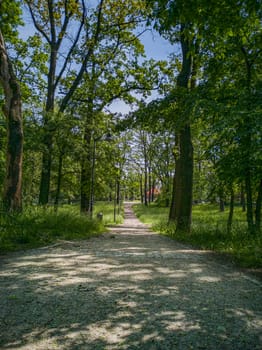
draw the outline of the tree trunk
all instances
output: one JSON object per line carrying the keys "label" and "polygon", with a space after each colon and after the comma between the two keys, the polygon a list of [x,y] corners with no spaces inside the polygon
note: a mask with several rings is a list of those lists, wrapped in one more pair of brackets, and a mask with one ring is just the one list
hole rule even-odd
{"label": "tree trunk", "polygon": [[147,136],[145,131],[141,131],[141,139],[143,152],[144,170],[144,190],[143,188],[144,196],[144,203],[146,207],[148,204],[148,167],[148,163],[147,144]]}
{"label": "tree trunk", "polygon": [[116,202],[118,206],[120,203],[120,181],[118,177],[116,179]]}
{"label": "tree trunk", "polygon": [[91,134],[90,130],[86,129],[84,137],[84,153],[82,158],[81,169],[80,191],[81,201],[80,207],[82,213],[89,214],[90,214],[90,204],[91,182],[91,178],[92,174],[91,171],[92,167],[91,146]]}
{"label": "tree trunk", "polygon": [[172,191],[171,204],[169,212],[169,222],[174,222],[176,220],[175,211],[175,201],[176,195],[175,191],[176,187],[176,175],[174,175],[173,180],[173,186]]}
{"label": "tree trunk", "polygon": [[120,185],[120,180],[118,177],[116,180],[116,202],[118,210],[117,211],[119,216],[120,212],[121,200]]}
{"label": "tree trunk", "polygon": [[44,149],[42,156],[42,167],[40,183],[39,196],[39,203],[40,205],[44,205],[48,204],[49,200],[50,184],[51,173],[52,153],[52,138],[51,134],[46,134],[43,141]]}
{"label": "tree trunk", "polygon": [[184,109],[185,99],[184,95],[188,93],[189,88],[189,84],[192,68],[192,58],[190,52],[190,45],[188,40],[183,33],[186,28],[186,25],[181,25],[181,37],[180,39],[182,51],[182,67],[177,80],[177,88],[180,93],[180,99],[178,102],[184,121],[178,130],[178,153],[176,161],[175,179],[174,183],[172,203],[169,217],[169,221],[176,221],[176,230],[181,231],[190,232],[191,228],[192,202],[193,180],[193,147],[191,137],[191,133],[189,117],[184,115]]}
{"label": "tree trunk", "polygon": [[90,213],[89,212],[90,198],[89,193],[90,195],[90,178],[91,174],[90,172],[90,168],[88,165],[88,159],[85,157],[86,158],[82,160],[81,166],[81,170],[80,189],[80,207],[81,213],[86,214]]}
{"label": "tree trunk", "polygon": [[48,204],[49,198],[50,185],[51,175],[52,155],[53,141],[53,134],[54,130],[50,122],[50,114],[53,114],[54,110],[55,90],[55,76],[57,60],[57,46],[55,42],[55,38],[53,38],[51,46],[51,50],[49,67],[48,80],[47,100],[46,103],[44,117],[44,134],[43,143],[44,149],[42,157],[42,169],[40,182],[39,197],[39,204],[44,205]]}
{"label": "tree trunk", "polygon": [[179,162],[176,163],[179,168],[176,179],[176,187],[175,191],[176,195],[175,200],[175,216],[177,224],[176,229],[181,231],[190,232],[191,228],[192,199],[193,179],[193,148],[191,138],[191,132],[189,124],[180,133],[180,155]]}
{"label": "tree trunk", "polygon": [[224,212],[225,208],[224,194],[224,190],[222,186],[219,189],[219,194],[218,192],[219,198],[219,208],[220,212]]}
{"label": "tree trunk", "polygon": [[55,211],[57,211],[58,207],[60,194],[61,190],[62,174],[63,160],[64,152],[61,151],[59,155],[58,171],[57,174],[57,185],[55,197],[54,204]]}
{"label": "tree trunk", "polygon": [[145,163],[144,174],[144,203],[147,207],[148,205],[148,199],[147,195],[148,183],[148,179],[147,166]]}
{"label": "tree trunk", "polygon": [[261,178],[258,190],[257,201],[256,201],[255,218],[255,228],[257,233],[259,233],[261,229],[261,213],[262,195],[262,180]]}
{"label": "tree trunk", "polygon": [[253,204],[252,200],[253,200],[251,180],[251,176],[249,166],[246,170],[245,179],[246,192],[247,210],[247,217],[248,229],[250,233],[253,233],[254,231],[254,227],[253,208]]}
{"label": "tree trunk", "polygon": [[[242,144],[244,151],[245,173],[246,204],[247,210],[247,218],[248,228],[249,232],[253,234],[255,230],[254,220],[253,213],[253,205],[252,182],[252,176],[251,172],[252,166],[251,162],[252,136],[252,120],[249,113],[244,114],[244,135]],[[252,108],[251,100],[252,93],[251,89],[252,71],[253,59],[250,59],[248,51],[244,47],[240,47],[242,52],[245,60],[246,70],[246,84],[247,98],[248,96],[247,103],[247,109],[251,114]]]}
{"label": "tree trunk", "polygon": [[155,198],[155,179],[153,179],[152,184],[151,198],[151,202],[154,202]]}
{"label": "tree trunk", "polygon": [[233,217],[234,209],[234,191],[232,186],[231,190],[230,199],[230,206],[228,218],[227,223],[227,233],[229,234],[231,233]]}
{"label": "tree trunk", "polygon": [[144,203],[143,196],[143,176],[141,172],[139,184],[140,184],[140,193],[141,203],[143,204]]}
{"label": "tree trunk", "polygon": [[[66,70],[71,63],[71,57],[81,38],[82,31],[86,22],[86,6],[85,1],[81,1],[82,8],[79,14],[79,22],[75,20],[74,11],[69,10],[68,1],[61,2],[64,7],[64,15],[63,23],[59,23],[61,31],[59,33],[59,26],[56,27],[57,22],[56,17],[56,9],[57,3],[53,0],[47,1],[48,7],[48,23],[46,23],[45,15],[40,15],[37,6],[30,6],[31,1],[26,1],[36,29],[48,41],[50,55],[49,60],[49,70],[47,78],[48,82],[47,100],[45,109],[44,124],[45,137],[43,141],[44,149],[42,160],[42,169],[39,194],[39,203],[44,205],[48,203],[49,192],[51,176],[52,150],[52,134],[53,136],[52,126],[50,129],[50,120],[49,116],[54,110],[54,106],[55,92],[61,79],[64,78]],[[102,29],[101,23],[103,16],[103,8],[104,0],[100,0],[96,12],[97,18],[95,31],[91,41],[88,37],[87,50],[77,73],[74,79],[60,103],[59,112],[63,113],[85,74],[88,63],[93,53],[97,43],[100,39],[100,32]],[[67,47],[67,54],[63,61],[59,62],[60,70],[61,71],[57,72],[57,58],[60,47],[64,45],[63,39],[68,36],[68,29],[71,23],[74,27],[74,37],[71,37],[71,45]],[[50,29],[50,37],[48,37],[44,29],[46,24]]]}
{"label": "tree trunk", "polygon": [[0,82],[3,88],[5,97],[5,103],[3,109],[3,111],[7,121],[7,147],[6,170],[5,180],[4,184],[3,203],[4,209],[9,212],[18,212],[22,211],[22,167],[23,145],[22,107],[20,87],[15,76],[12,65],[7,54],[3,37],[0,30]]}
{"label": "tree trunk", "polygon": [[[91,180],[90,187],[89,206],[89,213],[92,219],[93,216],[93,214],[95,195],[95,174],[96,156],[96,141],[94,138],[93,141],[92,158],[90,162],[91,168]],[[91,149],[90,152],[91,154]]]}
{"label": "tree trunk", "polygon": [[245,184],[241,183],[241,190],[240,199],[240,203],[242,207],[242,211],[245,212],[246,210],[246,205],[245,194],[245,190],[244,185]]}
{"label": "tree trunk", "polygon": [[148,196],[148,201],[149,205],[151,203],[152,193],[152,180],[151,171],[151,167],[149,164],[148,171],[148,189],[149,187]]}

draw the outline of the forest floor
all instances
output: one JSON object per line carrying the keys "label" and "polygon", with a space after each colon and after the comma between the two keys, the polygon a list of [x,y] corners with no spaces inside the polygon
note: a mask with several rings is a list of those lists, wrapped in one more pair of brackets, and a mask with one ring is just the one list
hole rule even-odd
{"label": "forest floor", "polygon": [[125,204],[125,223],[112,228],[109,233],[84,241],[62,241],[47,247],[13,253],[0,257],[0,349],[36,350],[41,349],[95,350],[132,349],[186,350],[190,349],[257,350],[262,348],[262,282],[257,278],[217,258],[210,252],[194,249],[152,232],[133,215],[130,204]]}

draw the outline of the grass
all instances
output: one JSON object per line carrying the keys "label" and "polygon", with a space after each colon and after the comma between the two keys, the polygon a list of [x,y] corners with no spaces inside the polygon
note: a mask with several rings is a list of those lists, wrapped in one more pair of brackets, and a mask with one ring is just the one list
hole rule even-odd
{"label": "grass", "polygon": [[[98,213],[102,213],[103,215],[103,223],[105,226],[114,224],[118,224],[123,222],[123,208],[121,205],[121,209],[116,208],[116,221],[114,221],[114,203],[112,202],[104,201],[100,201],[95,203],[93,217],[94,218],[96,219]],[[67,212],[69,211],[75,215],[79,215],[79,205],[62,205],[58,210],[59,213]]]}
{"label": "grass", "polygon": [[97,213],[103,213],[103,221],[105,225],[119,224],[123,222],[124,213],[123,206],[120,207],[122,208],[115,208],[116,210],[116,216],[115,214],[116,221],[114,221],[114,203],[112,202],[97,202],[95,206],[95,210],[94,215],[96,216]]}
{"label": "grass", "polygon": [[235,209],[233,226],[230,235],[227,231],[227,220],[228,210],[222,213],[219,211],[217,206],[204,204],[193,206],[193,213],[192,232],[188,234],[181,232],[176,232],[175,224],[167,225],[168,209],[159,207],[153,204],[147,207],[140,204],[134,207],[135,212],[141,221],[145,223],[150,224],[153,230],[162,234],[167,235],[181,242],[190,244],[199,248],[211,250],[229,255],[239,265],[243,267],[254,268],[262,268],[262,239],[261,234],[251,235],[248,232],[244,214],[238,206]]}
{"label": "grass", "polygon": [[[24,210],[23,213],[15,216],[6,215],[4,214],[0,215],[0,252],[5,252],[38,247],[47,245],[58,240],[66,240],[87,239],[93,236],[98,235],[106,231],[105,226],[114,222],[114,209],[113,204],[103,202],[99,202],[95,207],[94,214],[94,220],[84,215],[80,215],[78,206],[68,205],[60,207],[56,213],[53,208],[31,207]],[[103,211],[103,221],[96,219],[96,214]],[[117,223],[121,222],[122,218],[121,213],[115,217]]]}

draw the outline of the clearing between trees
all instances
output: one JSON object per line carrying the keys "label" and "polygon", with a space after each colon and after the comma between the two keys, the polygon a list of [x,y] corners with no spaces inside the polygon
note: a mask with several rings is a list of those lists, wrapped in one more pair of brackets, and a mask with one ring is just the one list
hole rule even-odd
{"label": "clearing between trees", "polygon": [[233,266],[219,262],[207,251],[196,250],[154,233],[136,219],[131,209],[131,205],[127,203],[125,207],[125,220],[123,224],[111,228],[111,232],[85,241],[63,241],[47,247],[9,254],[0,258],[0,348],[25,350],[44,349],[108,349],[208,349],[249,350],[262,349],[262,304],[261,281],[244,273]]}

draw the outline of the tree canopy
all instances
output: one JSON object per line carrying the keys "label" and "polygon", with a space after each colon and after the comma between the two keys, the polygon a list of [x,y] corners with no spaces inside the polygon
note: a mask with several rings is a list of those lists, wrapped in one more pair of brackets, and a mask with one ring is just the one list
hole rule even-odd
{"label": "tree canopy", "polygon": [[[6,52],[13,67],[14,76],[19,84],[23,106],[24,140],[23,198],[26,205],[37,203],[41,205],[54,204],[57,209],[59,202],[79,202],[82,213],[92,215],[93,202],[98,199],[118,200],[128,198],[139,199],[147,205],[156,200],[170,208],[169,223],[176,223],[176,230],[191,232],[192,204],[209,200],[221,203],[245,199],[248,231],[254,233],[260,230],[262,164],[261,159],[261,78],[262,74],[261,7],[259,1],[192,1],[170,0],[126,1],[98,0],[90,2],[83,0],[28,0],[11,2],[3,0],[0,4],[0,29],[6,44]],[[142,38],[145,31],[158,32],[173,48],[173,54],[159,61],[146,57]],[[0,155],[1,165],[10,158],[12,150],[8,145],[8,132],[14,130],[12,124],[8,129],[5,117],[1,114],[0,133],[2,149]],[[130,114],[114,113],[111,108],[112,102],[120,100],[130,105]],[[7,167],[0,174],[3,190],[7,194],[5,177],[10,173]],[[4,87],[1,92],[1,102],[4,98]],[[0,69],[4,65],[1,58]]]}

